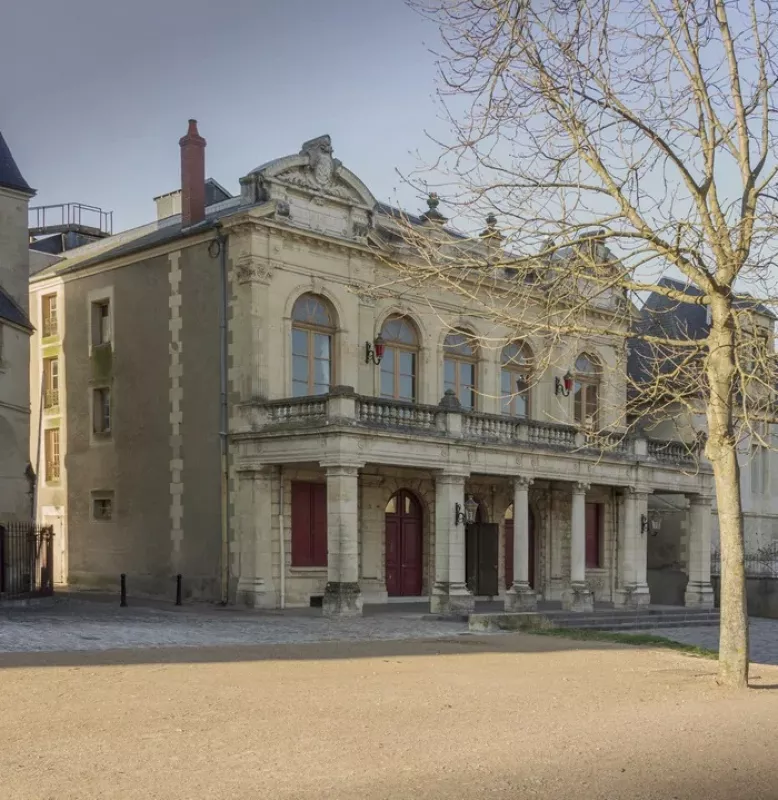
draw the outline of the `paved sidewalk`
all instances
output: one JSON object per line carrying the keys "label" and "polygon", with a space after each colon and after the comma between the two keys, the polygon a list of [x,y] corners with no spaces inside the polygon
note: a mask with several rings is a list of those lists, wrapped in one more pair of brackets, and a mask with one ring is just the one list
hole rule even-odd
{"label": "paved sidewalk", "polygon": [[[750,618],[750,653],[751,661],[757,663],[778,665],[778,620],[758,618]],[[648,632],[686,644],[690,644],[717,650],[719,639],[719,626],[711,627],[659,628]]]}
{"label": "paved sidewalk", "polygon": [[48,606],[20,608],[0,608],[0,652],[65,651],[137,648],[309,643],[339,641],[372,641],[447,637],[467,633],[467,624],[424,618],[424,606],[414,611],[403,610],[393,613],[370,614],[359,618],[328,620],[305,609],[280,613],[264,613],[209,606],[155,607],[150,605],[119,608],[117,604],[64,598]]}

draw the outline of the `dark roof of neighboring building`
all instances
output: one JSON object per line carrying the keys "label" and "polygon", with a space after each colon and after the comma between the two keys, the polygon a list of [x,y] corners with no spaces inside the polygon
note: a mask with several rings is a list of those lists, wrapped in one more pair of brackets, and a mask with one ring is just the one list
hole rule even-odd
{"label": "dark roof of neighboring building", "polygon": [[24,192],[31,195],[35,195],[35,190],[32,189],[23,177],[14,159],[8,146],[0,131],[0,186],[2,186]]}
{"label": "dark roof of neighboring building", "polygon": [[0,319],[27,329],[32,331],[33,327],[24,311],[22,309],[1,286],[0,288]]}

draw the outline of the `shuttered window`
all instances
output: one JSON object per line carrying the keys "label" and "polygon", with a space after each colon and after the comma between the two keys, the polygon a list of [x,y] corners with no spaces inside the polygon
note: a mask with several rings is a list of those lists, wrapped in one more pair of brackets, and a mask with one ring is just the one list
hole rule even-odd
{"label": "shuttered window", "polygon": [[292,567],[327,567],[327,514],[326,485],[317,483],[293,482],[291,494],[292,504],[291,520],[292,536]]}
{"label": "shuttered window", "polygon": [[586,527],[585,531],[586,535],[586,567],[591,568],[598,568],[602,566],[601,548],[602,528],[602,505],[597,503],[586,503]]}

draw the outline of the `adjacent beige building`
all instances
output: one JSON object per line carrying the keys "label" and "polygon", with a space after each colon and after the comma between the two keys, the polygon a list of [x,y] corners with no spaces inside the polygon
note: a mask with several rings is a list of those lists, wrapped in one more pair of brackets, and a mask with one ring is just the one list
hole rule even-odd
{"label": "adjacent beige building", "polygon": [[31,501],[34,478],[29,464],[28,445],[30,430],[29,384],[28,371],[31,327],[27,312],[29,264],[28,249],[28,203],[34,193],[22,176],[4,139],[0,133],[0,523],[31,520]]}
{"label": "adjacent beige building", "polygon": [[[114,586],[125,572],[132,592],[171,593],[178,572],[191,596],[272,608],[323,603],[326,614],[359,614],[363,603],[422,598],[438,613],[462,613],[479,597],[503,597],[507,608],[533,608],[539,599],[583,611],[600,601],[631,607],[647,603],[648,503],[653,493],[686,497],[686,604],[711,607],[710,566],[711,477],[680,445],[620,435],[626,386],[619,342],[610,332],[624,320],[607,297],[597,312],[603,331],[595,340],[564,342],[545,371],[532,371],[532,354],[541,344],[473,318],[453,294],[421,299],[392,282],[391,260],[406,258],[401,228],[405,223],[448,246],[485,247],[483,240],[463,240],[447,230],[434,198],[422,216],[403,219],[334,157],[329,136],[310,140],[295,154],[266,163],[242,177],[240,197],[209,196],[203,165],[205,144],[193,122],[181,143],[181,197],[159,196],[159,220],[69,252],[31,279],[30,310],[37,331],[33,351],[33,415],[43,400],[41,449],[46,466],[39,494],[39,514],[62,518],[62,578],[81,585]],[[601,452],[586,435],[588,416],[612,431],[611,446]]]}

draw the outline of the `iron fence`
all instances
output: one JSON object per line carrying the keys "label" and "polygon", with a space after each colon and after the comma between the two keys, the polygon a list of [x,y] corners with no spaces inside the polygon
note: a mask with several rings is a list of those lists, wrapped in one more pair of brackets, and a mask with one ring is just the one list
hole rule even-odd
{"label": "iron fence", "polygon": [[53,595],[53,528],[46,526],[40,526],[29,523],[10,522],[0,524],[0,599],[15,599]]}
{"label": "iron fence", "polygon": [[[753,577],[778,578],[778,540],[765,547],[752,552],[747,552],[744,557],[746,576]],[[721,572],[721,551],[717,549],[711,553],[711,574],[719,576]]]}

